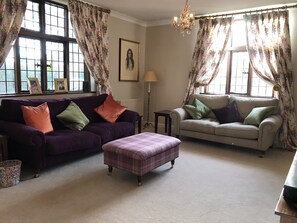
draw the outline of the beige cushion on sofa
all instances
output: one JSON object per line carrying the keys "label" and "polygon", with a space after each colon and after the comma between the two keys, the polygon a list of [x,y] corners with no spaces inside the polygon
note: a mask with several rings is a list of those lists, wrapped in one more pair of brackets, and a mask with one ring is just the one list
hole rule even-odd
{"label": "beige cushion on sofa", "polygon": [[233,137],[238,138],[253,139],[257,139],[258,137],[259,131],[258,127],[251,125],[245,125],[242,123],[238,122],[234,122],[232,123],[222,124],[217,126],[215,129],[215,134],[217,135]]}
{"label": "beige cushion on sofa", "polygon": [[245,97],[231,96],[230,99],[230,104],[232,101],[236,101],[238,108],[240,114],[242,118],[246,118],[247,116],[251,111],[254,107],[276,106],[278,106],[279,101],[275,98],[251,98]]}
{"label": "beige cushion on sofa", "polygon": [[180,129],[190,131],[206,133],[211,134],[215,134],[215,127],[219,125],[219,123],[217,120],[208,118],[204,118],[204,119],[197,120],[189,119],[181,121],[180,125]]}

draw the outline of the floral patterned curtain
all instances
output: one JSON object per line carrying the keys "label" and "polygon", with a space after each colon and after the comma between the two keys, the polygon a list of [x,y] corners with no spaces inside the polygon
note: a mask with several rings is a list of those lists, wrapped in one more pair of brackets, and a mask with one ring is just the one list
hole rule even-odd
{"label": "floral patterned curtain", "polygon": [[189,96],[195,92],[195,88],[199,86],[207,86],[216,76],[219,70],[219,66],[225,55],[227,43],[229,39],[231,31],[231,25],[233,20],[232,16],[228,18],[223,18],[207,19],[199,20],[199,30],[197,34],[197,39],[194,51],[192,58],[192,68],[189,74],[189,81],[185,98],[183,103],[187,103],[189,99]]}
{"label": "floral patterned curtain", "polygon": [[77,0],[69,0],[69,5],[70,17],[71,21],[78,44],[83,55],[87,66],[97,85],[97,94],[111,93],[111,87],[109,83],[109,47],[107,27],[107,20],[109,15],[109,11],[103,9],[98,7],[87,4]]}
{"label": "floral patterned curtain", "polygon": [[0,3],[0,68],[5,61],[5,60],[18,35],[26,9],[27,4],[27,0],[1,0]]}
{"label": "floral patterned curtain", "polygon": [[294,110],[293,93],[293,78],[291,58],[291,51],[288,16],[288,10],[284,11],[274,11],[261,14],[247,15],[245,16],[247,29],[247,47],[251,64],[256,73],[265,80],[274,85],[274,90],[278,91],[278,95],[280,103],[280,109],[283,120],[283,124],[280,133],[280,142],[282,147],[290,149],[297,146],[297,131],[296,118]]}

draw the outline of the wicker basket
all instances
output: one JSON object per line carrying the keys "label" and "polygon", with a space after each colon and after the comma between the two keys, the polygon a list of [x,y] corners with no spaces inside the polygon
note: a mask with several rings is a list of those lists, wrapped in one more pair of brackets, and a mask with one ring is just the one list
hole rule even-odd
{"label": "wicker basket", "polygon": [[22,162],[19,160],[8,160],[0,162],[0,186],[3,187],[8,187],[13,186],[19,183],[20,179],[21,166]]}

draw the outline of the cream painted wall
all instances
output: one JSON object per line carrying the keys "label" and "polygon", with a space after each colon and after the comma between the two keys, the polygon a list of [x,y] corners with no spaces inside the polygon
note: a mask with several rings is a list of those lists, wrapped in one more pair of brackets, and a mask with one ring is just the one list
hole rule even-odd
{"label": "cream painted wall", "polygon": [[188,83],[188,74],[190,69],[192,54],[196,37],[197,29],[190,35],[183,36],[170,25],[164,25],[162,26],[148,27],[147,30],[146,53],[146,70],[151,70],[155,71],[159,82],[152,83],[151,88],[151,110],[150,120],[153,120],[153,111],[168,109],[170,110],[177,107],[181,106],[185,92],[186,87]]}
{"label": "cream painted wall", "polygon": [[[188,75],[191,65],[191,59],[196,39],[197,29],[192,34],[183,37],[180,33],[176,31],[169,25],[166,26],[160,26],[147,28],[146,57],[146,69],[154,70],[158,74],[159,81],[152,85],[151,102],[151,114],[155,111],[166,109],[173,109],[181,106],[185,92],[188,82]],[[297,9],[290,10],[290,27],[292,50],[292,55],[294,82],[294,101],[297,109],[297,21]],[[153,120],[153,116],[151,115],[151,120]]]}
{"label": "cream painted wall", "polygon": [[[143,76],[145,68],[145,50],[146,32],[146,28],[142,26],[129,22],[110,16],[108,21],[109,43],[110,52],[109,56],[110,68],[110,82],[114,98],[119,99],[131,99],[140,98],[143,100],[144,87],[143,80]],[[139,66],[140,70],[139,75],[139,82],[119,82],[119,39],[121,38],[141,43],[140,44],[140,53]]]}

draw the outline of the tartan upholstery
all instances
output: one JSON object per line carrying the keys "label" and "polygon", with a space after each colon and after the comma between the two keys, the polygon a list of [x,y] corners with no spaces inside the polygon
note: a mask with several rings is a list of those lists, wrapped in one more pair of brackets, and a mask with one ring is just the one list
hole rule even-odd
{"label": "tartan upholstery", "polygon": [[145,132],[140,134],[135,135],[112,141],[104,145],[103,144],[104,158],[104,164],[124,170],[128,171],[137,175],[141,176],[150,171],[168,162],[173,160],[179,156],[179,148],[180,140],[173,137],[154,133]]}

